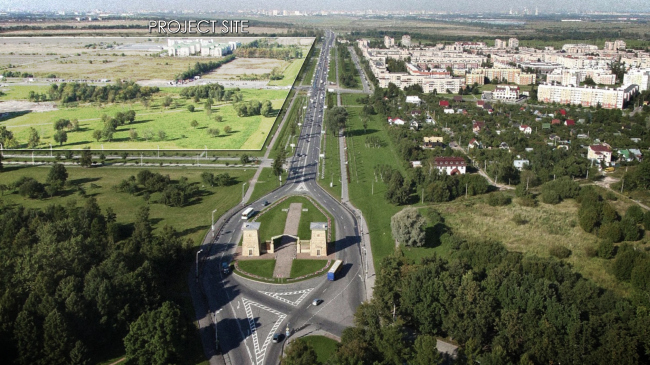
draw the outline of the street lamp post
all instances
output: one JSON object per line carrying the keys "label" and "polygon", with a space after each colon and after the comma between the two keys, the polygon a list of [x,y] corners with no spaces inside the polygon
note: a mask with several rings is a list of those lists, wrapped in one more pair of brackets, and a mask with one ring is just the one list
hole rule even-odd
{"label": "street lamp post", "polygon": [[214,213],[218,210],[216,209],[212,211],[212,223],[211,227],[213,233],[214,231]]}
{"label": "street lamp post", "polygon": [[199,260],[199,256],[202,252],[204,250],[200,249],[196,254],[196,279],[198,283],[199,271],[199,266],[198,264]]}

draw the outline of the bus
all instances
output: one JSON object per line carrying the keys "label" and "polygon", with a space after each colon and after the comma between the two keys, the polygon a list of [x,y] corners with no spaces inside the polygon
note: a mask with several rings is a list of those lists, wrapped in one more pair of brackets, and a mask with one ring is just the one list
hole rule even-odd
{"label": "bus", "polygon": [[254,211],[252,207],[248,207],[243,211],[241,215],[241,219],[249,219],[254,213]]}
{"label": "bus", "polygon": [[336,276],[341,269],[343,262],[342,260],[336,260],[330,269],[327,274],[327,280],[332,281],[336,280]]}

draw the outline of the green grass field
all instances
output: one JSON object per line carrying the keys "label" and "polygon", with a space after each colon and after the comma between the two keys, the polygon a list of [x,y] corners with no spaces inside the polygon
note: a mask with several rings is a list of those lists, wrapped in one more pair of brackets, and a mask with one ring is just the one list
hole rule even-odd
{"label": "green grass field", "polygon": [[314,48],[313,53],[311,57],[308,62],[307,68],[303,76],[301,81],[301,85],[309,86],[313,80],[313,75],[314,77],[315,70],[321,50],[320,48]]}
{"label": "green grass field", "polygon": [[338,342],[334,340],[327,337],[321,336],[306,336],[299,339],[312,345],[317,355],[318,361],[325,365],[330,358],[337,350]]}
{"label": "green grass field", "polygon": [[[307,96],[301,91],[297,96],[291,109],[287,111],[287,119],[283,127],[269,156],[271,158],[275,158],[280,151],[286,147],[287,157],[293,154],[290,145],[292,143],[297,143],[297,139],[300,130],[296,123],[302,123],[303,119],[299,116],[302,110],[302,107],[307,103]],[[295,135],[291,135],[291,130],[290,125],[295,124]]]}
{"label": "green grass field", "polygon": [[288,211],[283,211],[283,209],[289,209],[291,203],[302,203],[302,209],[308,209],[308,211],[302,211],[298,229],[298,236],[302,239],[310,239],[311,235],[311,231],[309,227],[311,222],[327,222],[327,217],[318,210],[310,201],[303,197],[297,196],[293,196],[288,198],[281,203],[274,206],[259,217],[256,221],[261,223],[259,234],[261,241],[270,240],[272,237],[283,234]]}
{"label": "green grass field", "polygon": [[240,269],[247,273],[255,275],[266,278],[273,278],[273,274],[276,260],[239,260],[238,263]]}
{"label": "green grass field", "polygon": [[[211,116],[207,115],[202,104],[194,104],[192,100],[183,99],[177,96],[180,88],[166,88],[152,99],[148,109],[139,102],[128,104],[111,104],[103,106],[84,105],[79,107],[65,108],[49,112],[24,114],[1,122],[14,134],[23,149],[28,139],[30,126],[35,128],[40,136],[40,148],[49,148],[50,143],[60,149],[80,149],[87,146],[97,150],[102,149],[124,150],[131,149],[215,149],[248,149],[259,150],[263,145],[276,120],[275,116],[266,118],[262,116],[238,117],[231,103],[224,103],[214,106]],[[103,114],[113,116],[119,111],[136,110],[136,119],[134,123],[118,127],[111,142],[101,140],[97,142],[93,137],[93,130],[104,128],[100,119]],[[243,89],[244,100],[271,100],[274,108],[279,110],[289,91],[283,90],[257,90]],[[54,132],[53,123],[60,118],[79,120],[80,130],[68,132],[68,141],[59,147],[53,138]],[[174,98],[174,104],[168,108],[162,107],[162,98],[168,95]],[[207,132],[210,127],[221,130],[221,136],[211,137]],[[133,142],[130,138],[130,129],[134,129],[139,137]],[[195,112],[189,112],[186,107],[191,104],[196,106]],[[198,128],[192,128],[190,123],[193,119],[199,123]],[[24,94],[26,90],[21,88],[11,94]],[[162,140],[158,134],[161,129],[167,135]],[[228,134],[223,131],[227,125],[233,130]],[[223,118],[222,122],[213,121],[217,115]],[[154,135],[149,140],[144,139],[148,132]]]}
{"label": "green grass field", "polygon": [[328,82],[338,83],[336,75],[336,68],[338,63],[336,61],[336,49],[337,48],[333,47],[330,50],[330,59],[329,70],[327,78]]}
{"label": "green grass field", "polygon": [[[130,224],[135,221],[136,213],[140,207],[149,205],[151,222],[156,232],[168,225],[174,227],[184,239],[192,239],[195,244],[200,244],[211,225],[210,212],[215,209],[221,214],[240,202],[241,196],[241,184],[251,179],[255,169],[239,170],[221,170],[209,169],[213,173],[227,172],[236,179],[236,184],[226,187],[203,187],[200,176],[204,170],[197,168],[168,168],[162,169],[152,168],[148,170],[170,176],[171,180],[177,180],[182,176],[188,177],[190,183],[197,183],[203,195],[196,198],[187,206],[178,208],[155,203],[158,193],[152,195],[148,204],[141,195],[132,196],[127,193],[114,192],[113,187],[141,170],[137,168],[100,167],[96,168],[66,167],[69,175],[68,181],[76,186],[80,186],[85,190],[87,195],[95,197],[103,209],[110,207],[117,213],[117,222],[124,224]],[[20,204],[29,208],[43,208],[51,204],[65,205],[72,201],[76,201],[78,205],[83,205],[83,198],[77,194],[75,188],[66,188],[62,195],[40,200],[26,199],[17,194],[5,194],[0,198],[5,205]],[[50,167],[17,167],[5,165],[4,172],[0,173],[0,184],[9,185],[23,176],[32,177],[44,184]]]}
{"label": "green grass field", "polygon": [[[374,261],[377,268],[382,258],[391,254],[394,250],[394,242],[391,235],[390,226],[390,218],[402,208],[387,202],[384,197],[386,186],[374,172],[375,166],[382,164],[388,164],[404,173],[402,164],[388,135],[388,127],[385,119],[380,115],[372,115],[368,121],[368,127],[365,133],[358,113],[362,110],[357,107],[346,108],[350,116],[347,129],[348,141],[348,157],[350,169],[349,195],[352,202],[357,208],[361,209],[369,227]],[[384,147],[376,148],[366,148],[364,139],[369,136],[377,136],[382,142]],[[341,98],[351,105],[359,105],[356,101],[357,95],[346,96],[344,93]]]}
{"label": "green grass field", "polygon": [[[339,139],[330,132],[328,131],[327,133],[323,134],[321,138],[325,140],[323,144],[321,140],[321,146],[324,146],[325,160],[324,158],[325,168],[324,179],[318,181],[321,186],[332,195],[340,199],[341,193],[341,184],[340,180],[341,176],[340,164]],[[322,159],[320,163],[324,163]],[[329,187],[331,183],[333,187]]]}
{"label": "green grass field", "polygon": [[327,264],[328,260],[315,260],[297,259],[293,260],[291,270],[290,277],[294,278],[313,273],[323,268]]}
{"label": "green grass field", "polygon": [[[305,57],[300,59],[296,59],[291,62],[283,71],[283,78],[279,80],[273,80],[269,81],[268,85],[275,86],[291,86],[294,82],[302,66],[305,61]],[[305,51],[306,56],[307,51]]]}
{"label": "green grass field", "polygon": [[[257,200],[271,191],[280,186],[280,182],[278,177],[274,175],[271,168],[263,168],[262,172],[261,172],[250,199],[249,203]],[[286,183],[287,173],[286,170],[282,175],[282,184]]]}

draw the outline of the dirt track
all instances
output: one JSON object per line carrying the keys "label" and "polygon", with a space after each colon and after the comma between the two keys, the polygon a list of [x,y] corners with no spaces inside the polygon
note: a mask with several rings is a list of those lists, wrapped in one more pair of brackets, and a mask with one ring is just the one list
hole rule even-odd
{"label": "dirt track", "polygon": [[38,102],[40,103],[26,101],[12,100],[7,101],[0,101],[0,113],[29,111],[32,112],[47,112],[57,110],[55,103],[51,102]]}

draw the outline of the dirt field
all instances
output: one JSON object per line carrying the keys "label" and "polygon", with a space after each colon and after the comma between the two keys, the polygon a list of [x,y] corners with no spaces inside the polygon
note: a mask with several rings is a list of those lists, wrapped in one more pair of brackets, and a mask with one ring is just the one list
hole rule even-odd
{"label": "dirt field", "polygon": [[236,76],[246,74],[260,74],[269,73],[276,67],[283,69],[287,67],[290,62],[275,59],[259,58],[238,58],[231,62],[210,73],[203,76],[202,79],[234,79]]}
{"label": "dirt field", "polygon": [[26,101],[10,100],[8,101],[0,101],[0,119],[2,119],[2,115],[3,113],[28,111],[33,112],[48,112],[57,110],[56,105],[52,102],[40,102],[38,103]]}

